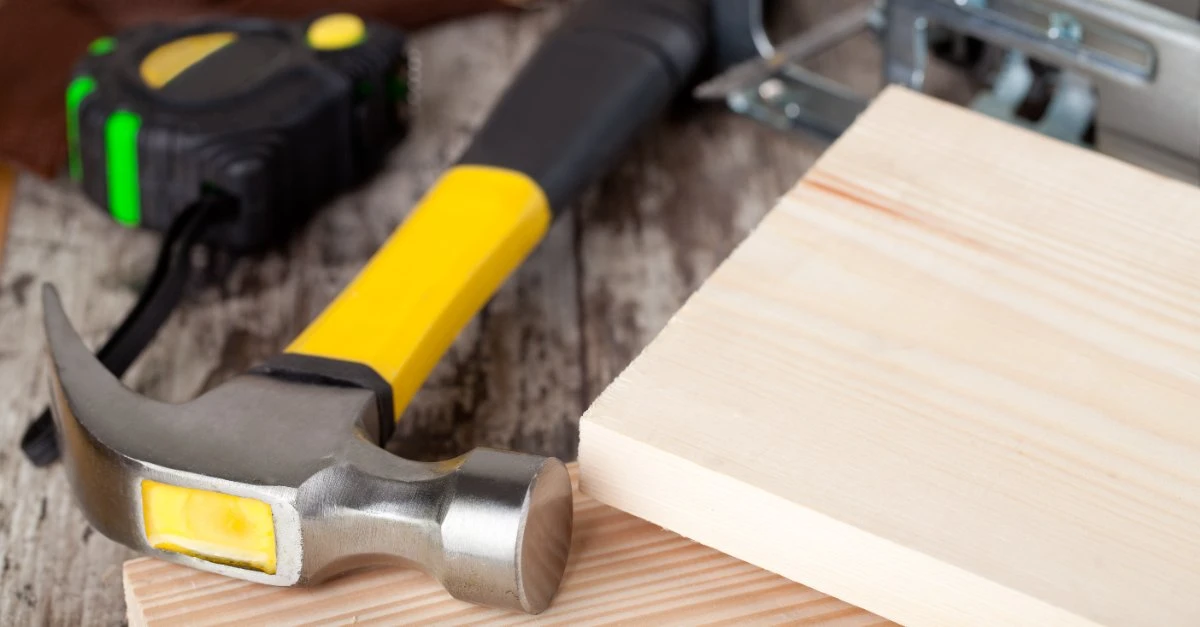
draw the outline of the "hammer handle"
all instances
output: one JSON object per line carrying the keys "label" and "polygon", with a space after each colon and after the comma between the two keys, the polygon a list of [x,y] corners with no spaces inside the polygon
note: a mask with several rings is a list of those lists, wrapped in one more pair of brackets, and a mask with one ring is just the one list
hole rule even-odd
{"label": "hammer handle", "polygon": [[515,79],[457,165],[443,175],[355,279],[287,349],[289,353],[353,362],[368,366],[393,388],[394,417],[399,417],[421,384],[464,326],[543,237],[551,221],[590,183],[606,172],[635,138],[683,89],[705,50],[707,0],[586,0],[547,39]]}

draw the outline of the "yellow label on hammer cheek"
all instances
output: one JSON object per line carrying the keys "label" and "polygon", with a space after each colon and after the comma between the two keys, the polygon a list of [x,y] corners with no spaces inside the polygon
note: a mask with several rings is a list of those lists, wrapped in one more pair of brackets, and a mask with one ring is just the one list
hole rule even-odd
{"label": "yellow label on hammer cheek", "polygon": [[147,542],[156,549],[183,554],[217,563],[274,574],[276,569],[276,547],[272,512],[269,504],[255,499],[193,488],[187,488],[143,479],[141,486],[144,523]]}

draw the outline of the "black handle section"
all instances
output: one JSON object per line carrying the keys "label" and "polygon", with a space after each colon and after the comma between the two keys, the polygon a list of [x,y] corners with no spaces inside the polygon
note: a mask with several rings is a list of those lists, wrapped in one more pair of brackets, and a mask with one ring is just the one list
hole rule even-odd
{"label": "black handle section", "polygon": [[533,178],[546,194],[556,216],[588,185],[608,170],[643,128],[656,118],[687,84],[706,50],[709,0],[585,0],[542,44],[515,79],[460,160],[460,164],[497,166],[519,171]]}

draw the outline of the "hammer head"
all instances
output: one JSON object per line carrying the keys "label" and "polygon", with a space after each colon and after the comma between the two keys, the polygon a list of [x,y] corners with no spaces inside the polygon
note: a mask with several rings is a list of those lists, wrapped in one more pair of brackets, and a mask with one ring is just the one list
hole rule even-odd
{"label": "hammer head", "polygon": [[173,405],[147,399],[128,390],[94,358],[70,324],[52,287],[43,296],[51,362],[53,407],[67,473],[82,511],[96,529],[114,540],[166,560],[266,584],[291,585],[315,582],[360,567],[396,563],[418,567],[438,578],[453,596],[468,601],[538,613],[547,607],[561,580],[571,542],[572,490],[565,466],[557,459],[484,449],[445,462],[419,463],[390,454],[368,439],[379,415],[374,391],[291,381],[260,374],[244,374],[185,404]]}

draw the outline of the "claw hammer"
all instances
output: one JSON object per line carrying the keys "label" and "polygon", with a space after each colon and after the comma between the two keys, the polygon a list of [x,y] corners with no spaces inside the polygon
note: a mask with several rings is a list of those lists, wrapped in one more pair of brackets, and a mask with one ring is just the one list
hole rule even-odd
{"label": "claw hammer", "polygon": [[447,170],[355,279],[282,354],[189,402],[176,405],[150,400],[127,389],[96,360],[72,327],[52,286],[43,295],[51,368],[52,403],[67,472],[79,506],[94,527],[109,538],[163,559],[256,582],[285,586],[319,581],[359,567],[395,563],[418,567],[437,577],[452,595],[463,600],[537,613],[546,608],[561,582],[570,545],[573,495],[564,465],[555,459],[483,448],[444,462],[422,463],[396,457],[381,448],[408,402],[457,334],[542,238],[552,221],[588,184],[611,167],[637,134],[683,89],[705,50],[708,3],[700,0],[587,0],[573,10],[524,67],[456,165]]}

